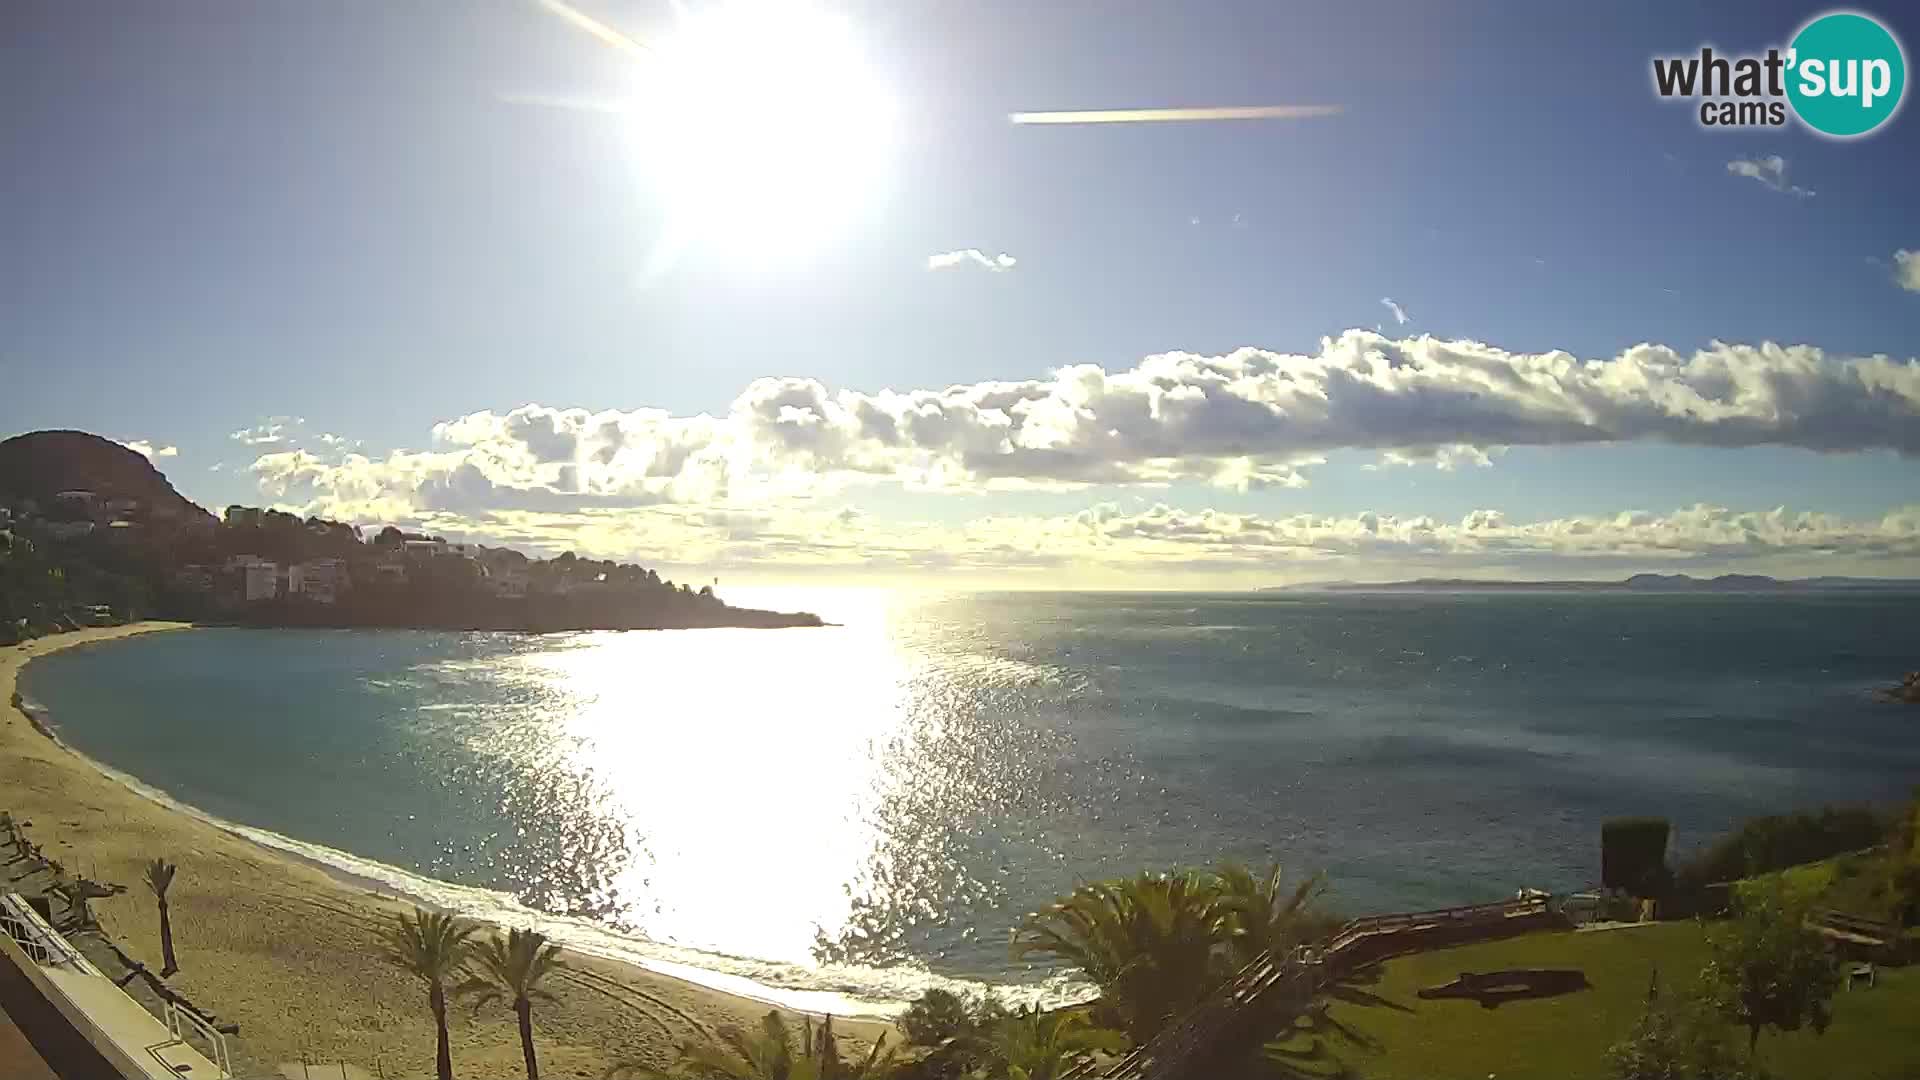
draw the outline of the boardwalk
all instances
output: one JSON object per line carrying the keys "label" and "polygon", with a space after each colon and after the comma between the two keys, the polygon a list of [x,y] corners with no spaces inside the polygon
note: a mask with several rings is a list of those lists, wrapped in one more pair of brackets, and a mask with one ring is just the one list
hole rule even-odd
{"label": "boardwalk", "polygon": [[1298,1014],[1324,989],[1387,957],[1503,937],[1553,926],[1558,919],[1543,898],[1364,918],[1346,924],[1322,948],[1298,950],[1286,958],[1269,953],[1256,957],[1208,999],[1160,1035],[1103,1071],[1087,1065],[1066,1074],[1075,1080],[1098,1077],[1110,1080],[1183,1080],[1212,1074],[1201,1071],[1217,1056],[1234,1048],[1241,1040],[1259,1034],[1255,1026],[1272,1017]]}

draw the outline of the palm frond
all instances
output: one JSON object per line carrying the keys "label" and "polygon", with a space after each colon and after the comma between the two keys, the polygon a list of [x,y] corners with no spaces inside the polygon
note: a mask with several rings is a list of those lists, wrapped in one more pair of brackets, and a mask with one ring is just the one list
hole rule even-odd
{"label": "palm frond", "polygon": [[177,871],[177,865],[168,862],[163,858],[156,857],[146,864],[143,880],[158,899],[164,901]]}
{"label": "palm frond", "polygon": [[497,930],[473,944],[469,960],[478,976],[500,988],[508,1000],[515,1001],[552,998],[539,984],[554,971],[566,969],[567,964],[560,958],[562,950],[536,931],[515,928],[503,935]]}
{"label": "palm frond", "polygon": [[430,912],[416,907],[412,913],[398,915],[395,925],[387,930],[384,942],[387,959],[415,976],[437,985],[454,976],[466,962],[471,946],[469,939],[478,927],[449,913]]}

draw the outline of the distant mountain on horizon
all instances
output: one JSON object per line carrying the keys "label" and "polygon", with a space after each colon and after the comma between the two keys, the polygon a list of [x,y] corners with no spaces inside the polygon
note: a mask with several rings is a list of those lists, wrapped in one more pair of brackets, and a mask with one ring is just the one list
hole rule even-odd
{"label": "distant mountain on horizon", "polygon": [[1826,576],[1798,579],[1779,579],[1764,575],[1726,574],[1704,579],[1686,574],[1639,573],[1620,580],[1520,580],[1455,578],[1439,579],[1428,578],[1391,582],[1316,582],[1264,587],[1259,591],[1338,592],[1445,592],[1490,591],[1612,592],[1764,592],[1789,591],[1920,591],[1920,579]]}

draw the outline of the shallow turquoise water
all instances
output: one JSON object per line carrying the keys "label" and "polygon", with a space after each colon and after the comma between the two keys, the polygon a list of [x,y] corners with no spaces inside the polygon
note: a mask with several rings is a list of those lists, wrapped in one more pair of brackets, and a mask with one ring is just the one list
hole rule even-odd
{"label": "shallow turquoise water", "polygon": [[1743,816],[1834,800],[1897,797],[1920,780],[1920,741],[1911,711],[1870,702],[1866,692],[1913,666],[1909,596],[1337,596],[1018,593],[919,599],[852,593],[810,599],[845,626],[816,630],[548,635],[210,630],[160,635],[55,655],[29,666],[23,687],[79,749],[208,813],[444,881],[499,890],[530,906],[693,951],[672,954],[777,984],[831,986],[878,998],[910,992],[920,971],[1001,982],[1035,978],[1006,960],[1006,933],[1017,917],[1085,878],[1231,857],[1328,870],[1343,908],[1385,910],[1497,898],[1525,885],[1567,889],[1596,877],[1599,822],[1617,814],[1665,814],[1689,847]]}

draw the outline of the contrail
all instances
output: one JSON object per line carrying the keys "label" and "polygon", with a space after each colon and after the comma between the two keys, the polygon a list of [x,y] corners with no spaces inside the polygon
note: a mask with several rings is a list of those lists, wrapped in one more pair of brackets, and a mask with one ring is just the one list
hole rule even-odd
{"label": "contrail", "polygon": [[621,114],[628,111],[626,107],[618,103],[535,93],[515,93],[503,92],[496,95],[497,99],[504,104],[606,114]]}
{"label": "contrail", "polygon": [[562,0],[536,0],[541,6],[609,45],[622,50],[639,54],[651,52],[645,44],[593,18]]}
{"label": "contrail", "polygon": [[1040,125],[1130,123],[1309,118],[1334,115],[1344,112],[1345,105],[1265,105],[1185,108],[1050,111],[1013,113],[1008,116],[1013,124]]}

